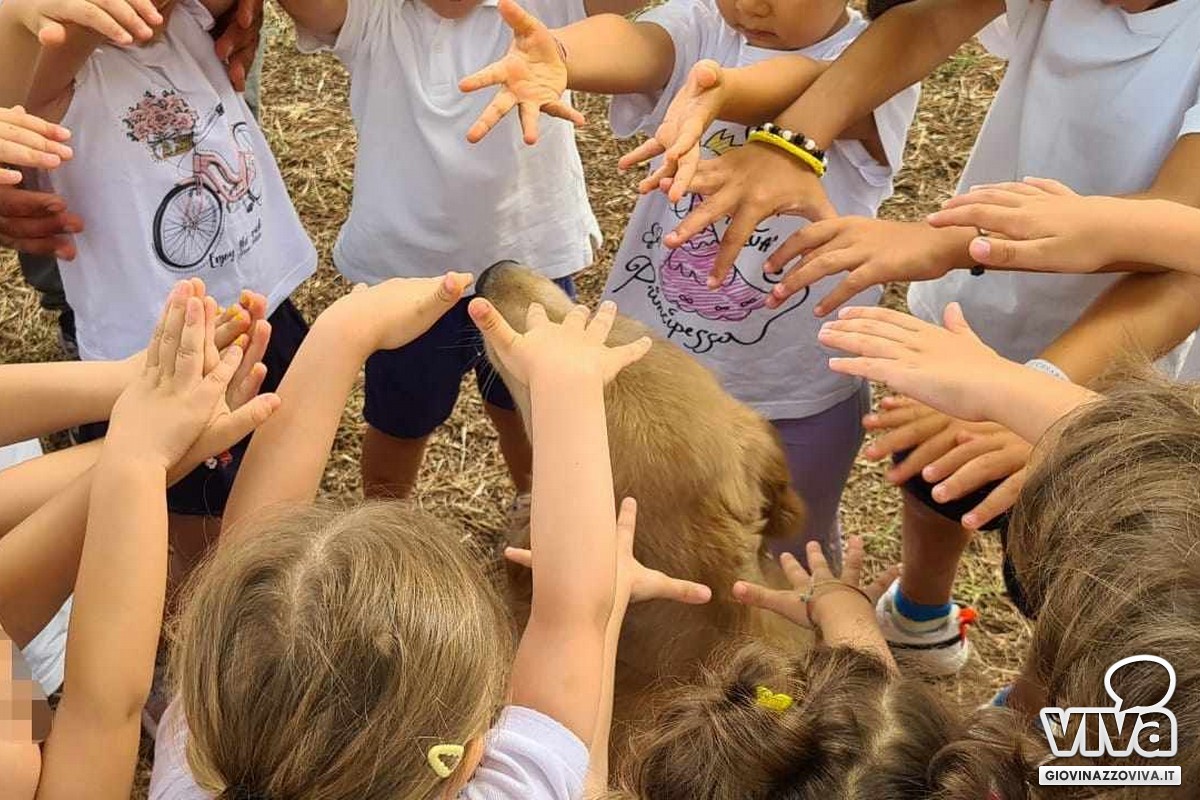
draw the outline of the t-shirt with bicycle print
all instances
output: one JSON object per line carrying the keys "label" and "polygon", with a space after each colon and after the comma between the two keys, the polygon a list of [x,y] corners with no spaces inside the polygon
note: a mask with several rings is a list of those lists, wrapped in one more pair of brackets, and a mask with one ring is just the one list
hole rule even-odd
{"label": "t-shirt with bicycle print", "polygon": [[222,305],[232,302],[245,287],[267,295],[271,312],[316,268],[316,252],[294,210],[269,147],[243,100],[234,90],[213,48],[211,14],[195,0],[181,0],[168,22],[166,35],[146,46],[124,48],[108,45],[98,48],[78,75],[74,96],[63,123],[74,131],[75,158],[48,177],[51,185],[85,221],[86,231],[77,236],[78,258],[60,265],[69,304],[75,309],[81,357],[89,359],[124,358],[145,345],[170,285],[181,277],[199,276]]}

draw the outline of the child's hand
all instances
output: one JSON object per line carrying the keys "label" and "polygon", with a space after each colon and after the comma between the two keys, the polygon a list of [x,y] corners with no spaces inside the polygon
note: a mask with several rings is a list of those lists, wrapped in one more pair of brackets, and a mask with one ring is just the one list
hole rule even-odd
{"label": "child's hand", "polygon": [[656,190],[669,178],[667,193],[671,202],[677,202],[688,192],[701,158],[700,141],[704,133],[718,117],[722,104],[724,86],[721,67],[718,62],[706,58],[693,66],[684,85],[675,96],[654,136],[621,158],[617,164],[622,170],[631,168],[661,154],[665,157],[659,168],[638,183],[638,191],[643,194]]}
{"label": "child's hand", "polygon": [[449,272],[438,278],[397,278],[369,287],[364,284],[356,285],[352,292],[336,301],[321,318],[338,318],[347,335],[360,337],[368,353],[384,349],[395,349],[407,344],[425,332],[460,300],[474,278],[468,273]]}
{"label": "child's hand", "polygon": [[811,575],[791,553],[784,553],[779,560],[792,590],[776,590],[745,581],[738,581],[733,588],[734,599],[743,604],[772,611],[804,628],[819,628],[828,635],[830,625],[854,617],[874,620],[876,602],[899,575],[900,567],[894,566],[880,574],[869,585],[861,586],[864,552],[861,537],[853,536],[848,539],[841,578],[832,573],[818,543],[809,541],[806,550]]}
{"label": "child's hand", "polygon": [[950,303],[944,311],[944,327],[933,325],[901,312],[875,307],[854,307],[842,309],[837,320],[824,324],[817,337],[821,344],[851,353],[855,358],[830,358],[830,368],[834,371],[885,383],[894,391],[915,399],[957,418],[970,421],[986,421],[988,403],[998,394],[1004,394],[1005,383],[1024,368],[1001,357],[977,337],[966,322],[958,303]]}
{"label": "child's hand", "polygon": [[970,256],[982,265],[1052,272],[1085,273],[1122,260],[1122,243],[1130,239],[1129,215],[1132,201],[1105,197],[1083,197],[1057,181],[1028,177],[1024,182],[1012,182],[973,187],[971,191],[947,201],[941,210],[926,219],[934,227],[956,226],[972,227],[989,233],[972,240],[969,250]]}
{"label": "child's hand", "polygon": [[796,257],[802,258],[774,288],[766,303],[769,308],[776,308],[792,295],[826,277],[842,272],[849,273],[833,290],[819,300],[814,309],[816,316],[824,316],[869,287],[893,281],[928,280],[943,276],[954,267],[956,237],[922,223],[897,222],[858,217],[843,217],[815,223],[794,233],[768,258],[763,271],[777,274]]}
{"label": "child's hand", "polygon": [[35,35],[43,46],[51,47],[61,45],[67,41],[67,25],[74,24],[92,30],[116,44],[125,45],[148,41],[154,36],[154,28],[163,24],[164,19],[151,0],[4,0],[18,7],[17,16],[28,30]]}
{"label": "child's hand", "polygon": [[623,346],[607,347],[606,340],[616,318],[616,305],[610,301],[603,302],[589,322],[586,306],[576,305],[559,324],[551,322],[541,304],[533,303],[528,307],[526,333],[518,334],[486,299],[476,298],[470,302],[469,313],[488,343],[514,379],[527,386],[544,377],[599,375],[605,384],[627,366],[641,359],[652,346],[648,336]]}
{"label": "child's hand", "polygon": [[[630,603],[662,599],[688,604],[705,604],[711,600],[712,593],[710,588],[703,584],[670,577],[660,571],[647,568],[634,557],[633,546],[636,523],[636,502],[631,498],[626,498],[622,503],[617,521],[618,551],[617,579],[620,592],[627,592]],[[533,553],[528,549],[509,547],[505,549],[505,558],[514,563],[529,568],[533,567]]]}
{"label": "child's hand", "polygon": [[73,156],[71,148],[63,143],[70,138],[70,132],[61,126],[47,122],[38,117],[26,113],[22,106],[10,108],[0,108],[0,185],[18,185],[23,178],[19,169],[8,169],[5,165],[38,169],[52,170]]}
{"label": "child's hand", "polygon": [[462,92],[472,92],[489,86],[500,85],[501,89],[469,130],[467,138],[470,143],[480,142],[514,106],[518,107],[525,143],[532,145],[538,140],[538,119],[540,111],[582,126],[585,122],[582,114],[561,98],[567,87],[568,71],[557,41],[543,23],[523,9],[513,0],[500,0],[498,8],[502,17],[514,32],[514,40],[507,55],[502,59],[461,80],[459,86]]}
{"label": "child's hand", "polygon": [[216,367],[206,374],[204,366],[206,348],[210,346],[213,327],[205,312],[205,303],[193,294],[192,285],[182,281],[174,289],[147,352],[142,373],[122,394],[114,407],[105,448],[121,452],[125,457],[151,461],[167,471],[184,457],[208,427],[220,422],[221,400],[242,359],[242,350],[236,344],[228,348]]}

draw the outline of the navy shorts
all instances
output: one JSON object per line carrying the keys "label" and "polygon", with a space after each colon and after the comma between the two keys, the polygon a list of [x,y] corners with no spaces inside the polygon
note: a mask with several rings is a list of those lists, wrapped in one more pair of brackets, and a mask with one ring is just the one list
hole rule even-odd
{"label": "navy shorts", "polygon": [[[515,403],[503,381],[486,358],[480,334],[467,312],[470,298],[463,298],[423,335],[399,349],[377,351],[366,361],[364,419],[370,426],[387,435],[403,439],[420,439],[430,434],[450,417],[458,398],[463,377],[473,368],[479,390],[485,402],[510,411],[515,409]],[[553,281],[573,299],[577,296],[573,280],[570,276]]]}
{"label": "navy shorts", "polygon": [[[221,516],[250,439],[249,437],[231,447],[228,460],[211,459],[197,468],[167,490],[168,508],[171,513],[193,516]],[[262,392],[274,392],[308,332],[308,324],[290,300],[285,300],[268,319],[272,326],[270,342],[262,360],[268,371],[262,387]],[[103,437],[107,430],[107,422],[81,426],[75,440],[81,443]]]}
{"label": "navy shorts", "polygon": [[[927,482],[919,473],[902,485],[905,492],[931,510],[956,523],[1000,485],[1000,481],[991,482],[960,499],[940,503],[931,496],[934,484]],[[1023,615],[1030,619],[1036,619],[1036,610],[1030,607],[1007,552],[1007,530],[1010,518],[1009,513],[1005,512],[984,525],[982,530],[999,531],[1004,552],[1004,560],[1002,570],[1006,589],[1013,603]],[[895,464],[901,463],[911,451],[894,453],[893,460]]]}

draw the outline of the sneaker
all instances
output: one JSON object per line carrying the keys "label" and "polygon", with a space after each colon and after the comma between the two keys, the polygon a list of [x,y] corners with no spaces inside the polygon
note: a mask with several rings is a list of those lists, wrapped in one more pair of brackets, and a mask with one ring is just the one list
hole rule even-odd
{"label": "sneaker", "polygon": [[974,609],[951,602],[951,610],[945,618],[924,623],[923,630],[914,630],[897,622],[899,614],[894,607],[894,597],[899,585],[898,579],[881,597],[877,605],[877,618],[882,632],[899,666],[933,677],[950,676],[961,671],[969,659],[968,627],[976,622],[977,616]]}

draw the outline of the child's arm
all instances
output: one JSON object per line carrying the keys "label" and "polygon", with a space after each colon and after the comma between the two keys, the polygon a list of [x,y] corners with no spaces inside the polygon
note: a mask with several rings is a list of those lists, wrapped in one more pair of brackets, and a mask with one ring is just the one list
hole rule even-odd
{"label": "child's arm", "polygon": [[[604,656],[603,691],[590,750],[590,759],[586,797],[604,797],[608,789],[608,775],[609,739],[612,716],[616,661],[622,624],[629,605],[652,600],[668,600],[692,605],[705,604],[711,600],[712,594],[710,587],[694,582],[673,578],[659,571],[646,568],[635,558],[633,548],[636,524],[636,503],[633,498],[624,498],[617,519],[617,547],[618,553],[616,587],[614,602],[606,633]],[[533,568],[532,550],[508,547],[505,552],[507,560],[528,568]]]}
{"label": "child's arm", "polygon": [[514,30],[514,40],[507,56],[459,82],[461,91],[470,92],[497,85],[502,88],[468,132],[468,141],[478,142],[512,109],[518,106],[526,143],[533,144],[537,139],[537,117],[541,112],[582,124],[582,115],[561,99],[567,88],[606,94],[645,93],[661,90],[670,79],[675,60],[674,45],[666,30],[655,24],[634,22],[613,14],[602,14],[552,31],[512,0],[500,0],[499,10],[506,23]]}
{"label": "child's arm", "polygon": [[[0,107],[26,102],[40,57],[52,67],[46,74],[47,88],[37,94],[44,97],[54,86],[59,93],[69,86],[82,63],[77,42],[91,42],[83,58],[105,37],[118,45],[128,45],[138,41],[147,41],[153,36],[152,25],[160,25],[164,20],[151,0],[5,0],[0,6],[0,54],[4,54],[4,68],[0,70]],[[62,62],[52,54],[65,46],[71,54]],[[55,72],[74,64],[67,74]],[[75,30],[74,25],[88,31]]]}
{"label": "child's arm", "polygon": [[831,370],[885,383],[893,390],[957,418],[970,421],[989,420],[1000,423],[1028,441],[1035,442],[1060,418],[1082,403],[1095,399],[1098,395],[1078,385],[1004,359],[981,341],[969,327],[958,304],[948,304],[943,328],[890,309],[870,307],[852,307],[841,310],[838,320],[824,324],[818,338],[823,345],[851,353],[855,358],[830,358]]}
{"label": "child's arm", "polygon": [[299,27],[310,33],[320,36],[336,36],[344,25],[348,9],[348,0],[280,0],[280,5]]}
{"label": "child's arm", "polygon": [[593,746],[605,683],[605,645],[614,603],[614,589],[617,567],[615,506],[603,395],[604,384],[649,349],[649,338],[611,349],[604,345],[617,311],[612,303],[603,304],[589,324],[585,307],[576,306],[560,324],[550,324],[541,305],[530,305],[526,334],[517,334],[486,300],[474,299],[469,309],[490,347],[515,379],[529,387],[531,402],[531,437],[534,454],[531,548],[538,566],[533,573],[533,598],[529,621],[519,644],[512,674],[512,701],[555,718],[589,747]]}
{"label": "child's arm", "polygon": [[0,444],[20,441],[81,424],[106,420],[116,399],[137,373],[138,363],[136,358],[123,361],[103,362],[58,362],[3,365],[0,369]]}
{"label": "child's arm", "polygon": [[231,346],[213,371],[205,373],[205,354],[211,343],[212,326],[206,324],[204,302],[183,290],[184,283],[174,290],[164,318],[148,351],[144,371],[119,398],[91,488],[86,536],[83,547],[68,638],[65,692],[46,749],[38,798],[127,798],[131,789],[140,731],[140,714],[150,687],[162,620],[167,566],[167,513],[165,495],[168,471],[185,456],[212,420],[243,357],[240,347]]}
{"label": "child's arm", "polygon": [[818,629],[824,644],[833,647],[843,646],[870,653],[894,670],[895,664],[888,645],[879,628],[876,616],[876,603],[899,574],[899,566],[886,570],[867,586],[861,586],[864,552],[861,537],[853,536],[847,542],[842,575],[834,576],[818,543],[812,541],[805,547],[811,575],[790,552],[780,556],[780,563],[792,589],[776,590],[745,581],[736,582],[732,591],[734,599],[743,604],[770,610],[803,627]]}
{"label": "child's arm", "polygon": [[449,273],[441,278],[390,280],[369,289],[362,285],[333,304],[317,319],[280,384],[281,409],[258,430],[247,451],[227,504],[221,541],[233,538],[223,534],[230,530],[237,537],[237,523],[265,507],[281,503],[310,503],[316,497],[345,403],[364,362],[375,350],[400,348],[424,332],[456,303],[472,280],[469,274]]}

